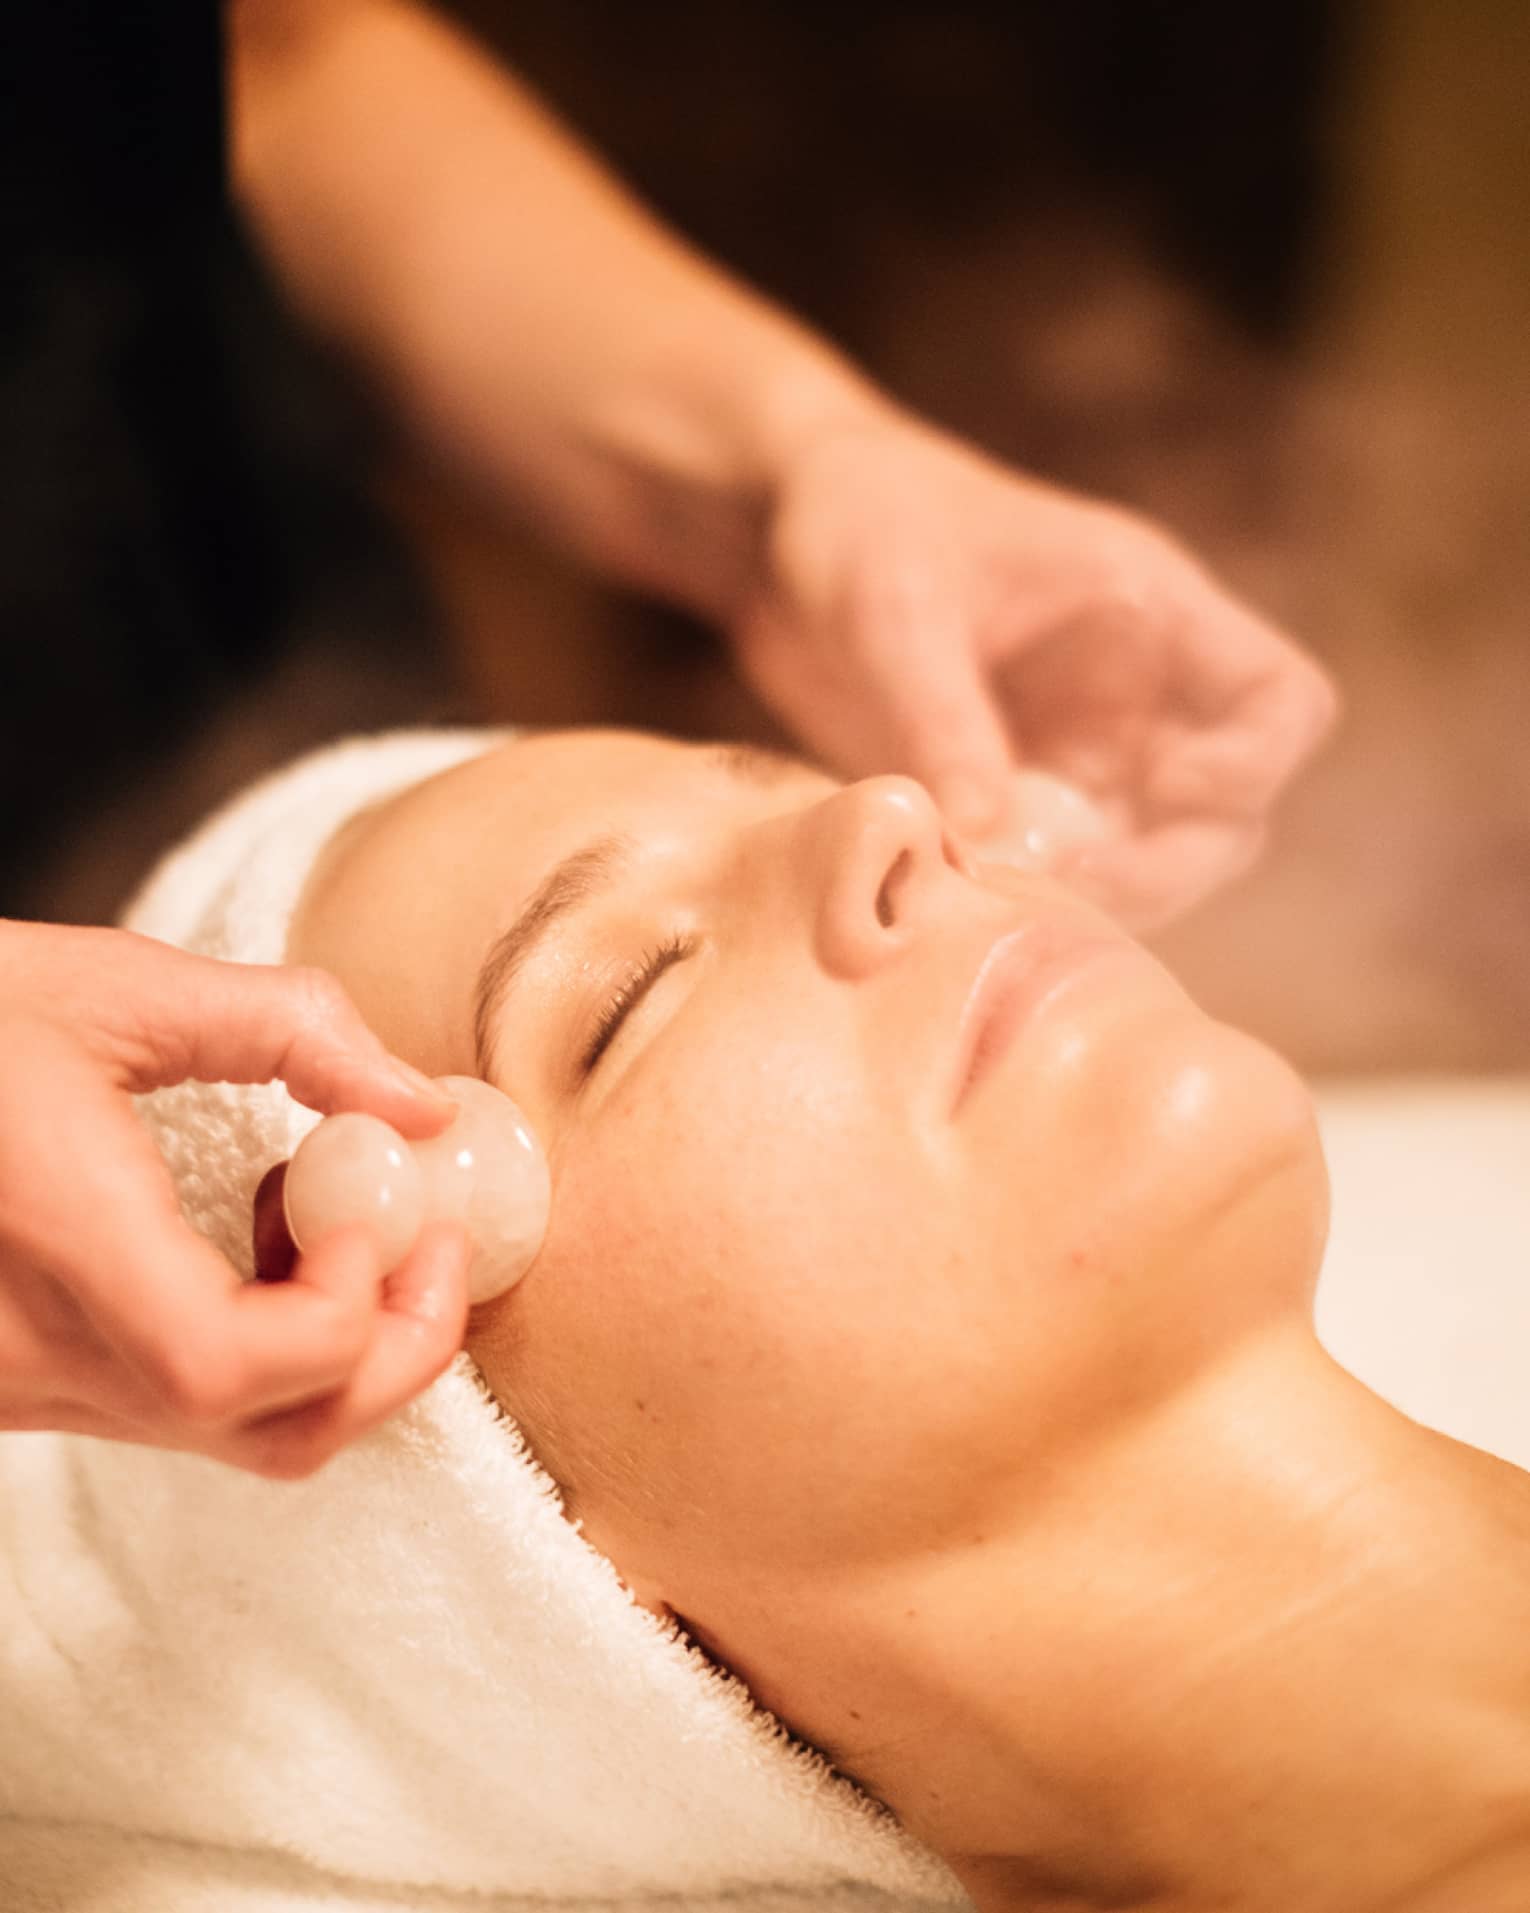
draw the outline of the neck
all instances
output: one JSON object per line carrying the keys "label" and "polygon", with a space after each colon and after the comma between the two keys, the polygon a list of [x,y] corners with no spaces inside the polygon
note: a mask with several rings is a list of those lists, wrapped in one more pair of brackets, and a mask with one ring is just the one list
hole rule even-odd
{"label": "neck", "polygon": [[1149,1908],[1157,1912],[1430,1913],[1468,1903],[1479,1913],[1530,1905],[1530,1476],[1408,1422],[1337,1367],[1304,1329],[1253,1341],[1167,1404],[1036,1484],[986,1534],[839,1604],[837,1657],[849,1719],[824,1689],[821,1746],[952,1864],[983,1913]]}

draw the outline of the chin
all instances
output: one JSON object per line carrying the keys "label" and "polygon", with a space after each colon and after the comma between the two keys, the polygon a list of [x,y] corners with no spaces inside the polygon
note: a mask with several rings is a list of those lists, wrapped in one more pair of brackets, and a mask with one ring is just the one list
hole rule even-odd
{"label": "chin", "polygon": [[1183,1280],[1204,1284],[1203,1300],[1231,1320],[1256,1317],[1268,1308],[1310,1310],[1328,1228],[1329,1184],[1313,1101],[1304,1080],[1280,1054],[1233,1027],[1204,1019],[1195,1041],[1177,1059],[1162,1065],[1144,1122],[1159,1169],[1159,1186],[1167,1212],[1163,1218]]}
{"label": "chin", "polygon": [[1102,1197],[1114,1214],[1115,1252],[1177,1266],[1215,1265],[1217,1280],[1243,1287],[1247,1268],[1276,1269],[1310,1295],[1328,1226],[1328,1182],[1311,1094],[1285,1058],[1244,1032],[1207,1017],[1186,1003],[1185,1012],[1144,1023],[1108,1066],[1090,1071],[1090,1116]]}

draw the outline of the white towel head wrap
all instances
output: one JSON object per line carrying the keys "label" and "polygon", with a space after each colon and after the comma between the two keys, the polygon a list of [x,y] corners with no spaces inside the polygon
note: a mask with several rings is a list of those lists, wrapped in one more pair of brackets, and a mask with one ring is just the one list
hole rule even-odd
{"label": "white towel head wrap", "polygon": [[[948,1868],[765,1712],[678,1631],[641,1607],[561,1512],[558,1492],[464,1355],[419,1401],[304,1483],[271,1483],[204,1459],[53,1435],[0,1441],[0,1876],[4,1906],[236,1913],[464,1907],[734,1907],[764,1913],[969,1904]],[[416,732],[341,744],[265,781],[215,817],[162,865],[129,913],[130,927],[221,959],[281,961],[289,918],[316,854],[347,816],[500,740],[490,732]],[[248,1274],[253,1189],[317,1119],[281,1088],[190,1084],[144,1099],[142,1109],[171,1166],[187,1216]]]}

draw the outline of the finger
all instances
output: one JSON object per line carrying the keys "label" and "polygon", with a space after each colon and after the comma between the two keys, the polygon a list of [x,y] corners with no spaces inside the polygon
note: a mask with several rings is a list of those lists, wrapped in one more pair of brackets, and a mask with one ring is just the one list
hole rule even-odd
{"label": "finger", "polygon": [[1214,729],[1198,732],[1177,731],[1172,739],[1158,740],[1137,794],[1137,812],[1145,827],[1189,815],[1255,824],[1269,812],[1276,797],[1317,745],[1328,726],[1325,717],[1298,688],[1282,684],[1261,688],[1257,702],[1252,694],[1239,711]]}
{"label": "finger", "polygon": [[7,1404],[3,1425],[5,1432],[55,1432],[84,1434],[117,1441],[152,1443],[155,1439],[153,1430],[144,1422],[68,1396],[57,1396],[22,1405]]}
{"label": "finger", "polygon": [[1189,614],[1191,623],[1181,668],[1187,707],[1195,714],[1197,730],[1208,744],[1227,739],[1227,760],[1221,768],[1227,790],[1238,791],[1246,808],[1263,807],[1332,730],[1340,708],[1336,685],[1316,661],[1258,616],[1206,581]]}
{"label": "finger", "polygon": [[1258,824],[1190,819],[1112,843],[1086,847],[1059,861],[1055,875],[1094,900],[1130,930],[1140,933],[1159,928],[1244,871],[1257,859],[1264,836]]}
{"label": "finger", "polygon": [[[311,1251],[298,1257],[287,1282],[244,1284],[234,1298],[238,1339],[244,1351],[245,1385],[232,1419],[241,1421],[318,1400],[346,1385],[363,1363],[385,1309],[387,1279],[373,1238],[363,1226],[349,1226],[324,1235]],[[328,1355],[322,1372],[316,1365],[320,1348]],[[294,1362],[297,1351],[308,1350],[309,1360]]]}
{"label": "finger", "polygon": [[923,589],[916,594],[882,598],[860,608],[850,647],[861,663],[866,697],[879,707],[888,732],[893,764],[925,783],[952,827],[965,835],[982,838],[1002,822],[1007,806],[1012,759],[1006,726],[978,657],[969,622],[947,603],[935,603]]}
{"label": "finger", "polygon": [[298,1100],[319,1111],[362,1110],[379,1117],[410,1138],[437,1135],[454,1113],[450,1098],[410,1065],[391,1055],[362,1019],[340,984],[326,972],[312,968],[241,964],[200,957],[121,931],[131,955],[110,972],[111,998],[123,1008],[121,1065],[124,1086],[139,1092],[188,1079],[254,1083],[282,1078]]}
{"label": "finger", "polygon": [[1282,667],[1250,693],[1240,714],[1240,728],[1256,734],[1262,747],[1256,754],[1256,770],[1263,769],[1268,800],[1316,750],[1335,726],[1341,704],[1332,680],[1314,662],[1287,646]]}
{"label": "finger", "polygon": [[[364,1349],[383,1274],[366,1231],[338,1231],[298,1265],[295,1281],[247,1287],[215,1248],[182,1218],[158,1155],[138,1124],[123,1112],[121,1148],[105,1123],[93,1132],[96,1150],[67,1231],[55,1215],[49,1264],[78,1301],[94,1329],[128,1366],[166,1424],[205,1429],[333,1389],[347,1378]],[[40,1190],[39,1206],[57,1211],[60,1191]]]}
{"label": "finger", "polygon": [[265,1475],[294,1479],[313,1472],[341,1448],[386,1420],[439,1376],[463,1344],[468,1312],[467,1271],[472,1248],[460,1225],[439,1222],[426,1229],[403,1265],[388,1279],[382,1308],[366,1353],[344,1386],[326,1399],[288,1413],[264,1419],[244,1430],[226,1457]]}

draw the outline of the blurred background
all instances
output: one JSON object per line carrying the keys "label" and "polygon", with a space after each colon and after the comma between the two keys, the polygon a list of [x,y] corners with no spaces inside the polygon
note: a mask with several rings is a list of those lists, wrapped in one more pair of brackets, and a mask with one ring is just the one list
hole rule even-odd
{"label": "blurred background", "polygon": [[[1519,0],[1244,0],[855,4],[467,0],[444,8],[494,47],[677,227],[844,345],[888,390],[1024,469],[1146,510],[1330,665],[1348,701],[1344,731],[1284,806],[1260,869],[1157,941],[1207,1007],[1268,1037],[1309,1070],[1526,1068],[1530,1059],[1530,10]],[[212,248],[193,213],[221,191],[217,105],[190,83],[216,24],[182,24],[172,45],[102,11],[86,42],[52,47],[79,77],[78,121],[63,129],[27,97],[25,62],[2,60],[11,266],[0,334],[0,913],[109,921],[160,850],[252,776],[333,735],[402,722],[635,722],[686,735],[780,737],[703,628],[606,586],[517,524],[457,495],[290,322],[230,215]],[[123,86],[163,116],[196,115],[206,178],[165,177],[188,222],[149,220],[180,290],[146,311],[121,260],[146,229],[143,207],[113,203],[111,166],[87,131]],[[63,201],[90,215],[54,232]]]}

